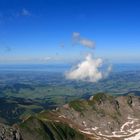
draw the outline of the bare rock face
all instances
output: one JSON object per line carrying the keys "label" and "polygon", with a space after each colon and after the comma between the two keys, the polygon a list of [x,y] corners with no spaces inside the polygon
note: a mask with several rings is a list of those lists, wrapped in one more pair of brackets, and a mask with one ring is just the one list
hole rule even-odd
{"label": "bare rock face", "polygon": [[[86,134],[92,134],[97,136],[101,139],[110,139],[129,140],[140,140],[140,97],[128,95],[129,96],[121,96],[115,97],[105,94],[100,93],[94,96],[88,100],[87,101],[83,100],[71,102],[69,105],[69,108],[65,109],[66,108],[62,108],[59,110],[61,115],[63,116],[78,125],[79,125],[79,129]],[[131,139],[131,137],[135,137],[133,138]]]}
{"label": "bare rock face", "polygon": [[0,124],[0,140],[22,140],[19,130],[17,128],[8,126],[9,125]]}

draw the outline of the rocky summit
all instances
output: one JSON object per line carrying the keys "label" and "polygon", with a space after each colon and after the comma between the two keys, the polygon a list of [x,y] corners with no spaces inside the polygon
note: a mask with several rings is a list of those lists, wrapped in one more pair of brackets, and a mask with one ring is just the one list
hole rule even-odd
{"label": "rocky summit", "polygon": [[7,125],[1,124],[0,125],[0,140],[22,140],[22,138],[18,129],[19,128],[15,126],[11,127]]}
{"label": "rocky summit", "polygon": [[104,93],[100,93],[91,97],[87,100],[82,99],[73,101],[61,107],[51,111],[43,111],[33,116],[28,116],[23,122],[18,125],[11,127],[4,125],[0,125],[0,136],[2,140],[60,140],[140,140],[140,97],[133,95],[119,96],[115,97]]}

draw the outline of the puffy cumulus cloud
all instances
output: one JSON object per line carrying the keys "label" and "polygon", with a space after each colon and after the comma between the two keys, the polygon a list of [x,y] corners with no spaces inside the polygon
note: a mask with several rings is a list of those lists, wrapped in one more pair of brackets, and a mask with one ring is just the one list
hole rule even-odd
{"label": "puffy cumulus cloud", "polygon": [[89,54],[88,54],[85,59],[85,60],[80,63],[76,66],[77,67],[73,69],[66,73],[66,77],[69,79],[76,80],[88,81],[92,82],[96,82],[101,79],[102,79],[103,75],[102,74],[99,70],[99,69],[101,66],[103,62],[102,59],[98,58],[98,59],[91,58],[93,57]]}
{"label": "puffy cumulus cloud", "polygon": [[101,70],[101,68],[103,65],[103,60],[100,58],[93,58],[91,54],[88,54],[85,59],[86,60],[84,60],[78,64],[75,68],[71,70],[66,73],[66,78],[69,79],[74,80],[78,80],[90,82],[96,82],[102,79],[103,78],[110,72],[111,68],[110,66],[104,71]]}
{"label": "puffy cumulus cloud", "polygon": [[91,40],[86,38],[82,38],[79,32],[73,32],[73,35],[72,36],[74,44],[78,44],[89,48],[95,48],[95,42]]}

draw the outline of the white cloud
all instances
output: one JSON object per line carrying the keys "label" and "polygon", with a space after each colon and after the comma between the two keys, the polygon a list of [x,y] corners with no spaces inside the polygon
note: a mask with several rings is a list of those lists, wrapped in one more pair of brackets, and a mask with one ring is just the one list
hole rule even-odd
{"label": "white cloud", "polygon": [[104,64],[102,59],[100,58],[93,58],[91,54],[88,54],[85,59],[86,60],[84,60],[78,64],[75,68],[66,73],[66,75],[65,75],[67,79],[74,80],[78,80],[90,82],[97,82],[102,79],[106,77],[106,75],[107,77],[112,68],[110,67],[112,66],[108,66],[106,69],[102,70],[101,69],[103,65]]}
{"label": "white cloud", "polygon": [[74,44],[79,44],[86,47],[91,48],[95,48],[95,42],[89,39],[83,38],[81,36],[79,32],[73,32],[73,35],[72,36]]}
{"label": "white cloud", "polygon": [[85,59],[85,60],[80,63],[76,66],[77,67],[73,69],[66,73],[66,78],[73,80],[79,80],[92,82],[96,82],[103,78],[103,73],[98,69],[102,66],[103,62],[101,58],[96,58],[98,59],[92,58],[93,57],[89,54],[88,54]]}

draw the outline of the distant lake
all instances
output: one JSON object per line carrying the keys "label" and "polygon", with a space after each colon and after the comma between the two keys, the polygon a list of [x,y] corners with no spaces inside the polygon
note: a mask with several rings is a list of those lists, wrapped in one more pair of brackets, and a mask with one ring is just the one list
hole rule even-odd
{"label": "distant lake", "polygon": [[[72,65],[64,64],[49,65],[41,64],[20,65],[2,65],[1,63],[0,67],[0,71],[6,71],[4,72],[9,71],[31,71],[29,72],[34,71],[50,72],[64,72],[68,70],[72,67]],[[113,69],[113,72],[117,72],[130,71],[140,71],[140,64],[114,64],[112,65]]]}

